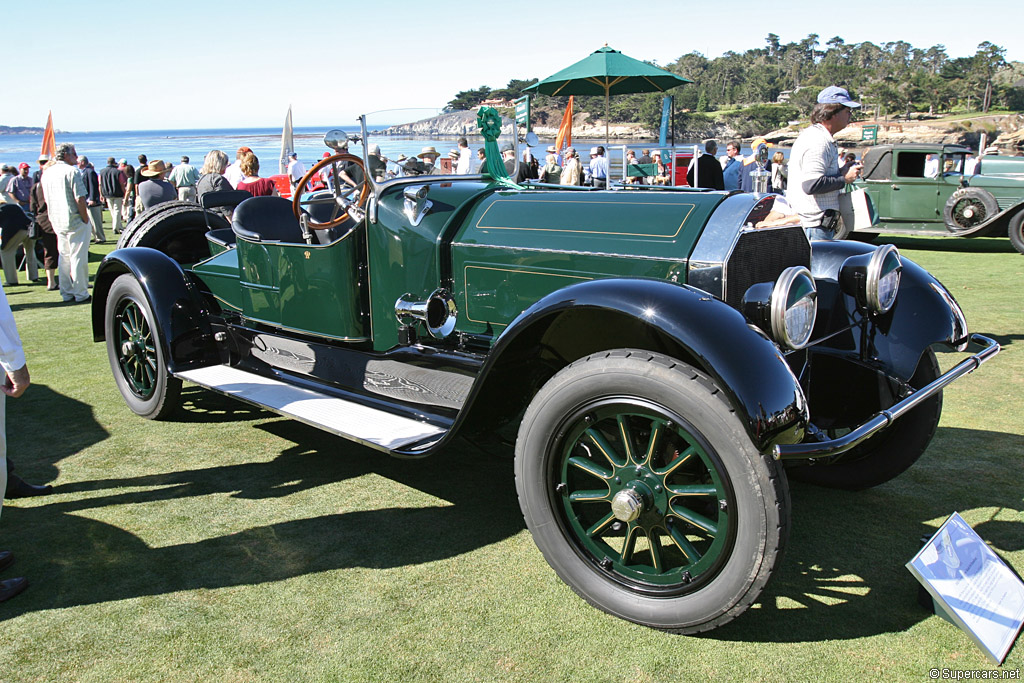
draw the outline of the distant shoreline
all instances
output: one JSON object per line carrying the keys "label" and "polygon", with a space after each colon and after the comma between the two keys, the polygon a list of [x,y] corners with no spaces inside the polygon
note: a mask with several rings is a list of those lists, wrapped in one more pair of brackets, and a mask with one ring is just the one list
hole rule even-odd
{"label": "distant shoreline", "polygon": [[[45,132],[44,128],[17,126],[12,126],[0,125],[0,135],[41,135]],[[64,131],[54,131],[57,133],[64,133]]]}

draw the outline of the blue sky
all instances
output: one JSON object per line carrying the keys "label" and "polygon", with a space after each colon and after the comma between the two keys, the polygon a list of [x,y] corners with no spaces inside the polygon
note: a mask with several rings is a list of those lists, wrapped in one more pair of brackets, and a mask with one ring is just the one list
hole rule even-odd
{"label": "blue sky", "polygon": [[822,44],[837,34],[849,43],[905,40],[920,49],[943,43],[951,57],[970,56],[985,39],[1006,48],[1008,60],[1024,60],[1020,0],[991,0],[977,13],[961,0],[829,2],[668,2],[663,0],[566,2],[451,2],[447,0],[364,2],[212,1],[132,2],[46,0],[5,4],[4,19],[8,71],[18,75],[4,79],[0,124],[42,126],[51,108],[57,128],[74,131],[214,127],[278,126],[291,103],[296,126],[347,125],[361,112],[404,106],[441,107],[458,91],[483,85],[500,88],[512,78],[545,77],[607,44],[631,56],[664,64],[692,50],[711,56],[763,46],[766,34],[777,33],[785,44],[817,32]]}

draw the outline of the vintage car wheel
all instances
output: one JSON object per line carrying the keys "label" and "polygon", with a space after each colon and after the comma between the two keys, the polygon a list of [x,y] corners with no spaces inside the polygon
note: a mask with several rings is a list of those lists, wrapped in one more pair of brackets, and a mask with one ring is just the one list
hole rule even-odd
{"label": "vintage car wheel", "polygon": [[1024,254],[1024,210],[1020,210],[1009,222],[1008,235],[1012,245],[1019,253]]}
{"label": "vintage car wheel", "polygon": [[[346,153],[338,153],[321,160],[309,169],[296,186],[292,200],[292,207],[296,220],[300,220],[303,208],[320,203],[332,203],[332,215],[324,221],[319,219],[310,212],[311,217],[308,224],[311,229],[322,230],[338,226],[350,219],[349,208],[353,207],[360,208],[365,205],[370,193],[369,183],[365,179],[365,169],[362,159],[354,155]],[[319,197],[302,200],[302,189],[306,188],[311,179],[328,166],[332,166],[336,178],[339,171],[339,162],[354,163],[360,167],[364,180],[359,186],[343,189],[340,182],[334,182],[334,187],[328,196],[324,195]]]}
{"label": "vintage car wheel", "polygon": [[105,311],[105,332],[108,356],[115,381],[129,408],[138,415],[148,419],[164,419],[178,407],[182,380],[170,375],[160,342],[160,331],[151,307],[141,286],[132,274],[123,274],[116,279],[109,290]]}
{"label": "vintage car wheel", "polygon": [[944,216],[947,229],[954,233],[970,229],[983,223],[993,217],[998,211],[998,204],[993,195],[984,189],[971,187],[957,189],[949,198],[944,206]]}
{"label": "vintage car wheel", "polygon": [[518,434],[515,461],[517,491],[526,522],[540,551],[562,580],[587,601],[610,614],[651,627],[686,633],[705,631],[732,620],[757,599],[780,558],[788,531],[789,497],[785,473],[772,460],[758,453],[719,389],[709,377],[666,356],[645,351],[622,349],[591,355],[564,368],[543,386],[527,409]]}
{"label": "vintage car wheel", "polygon": [[[894,478],[910,467],[925,451],[933,438],[942,412],[942,396],[941,391],[896,421],[889,427],[844,454],[841,460],[829,465],[802,465],[786,467],[789,476],[794,479],[832,488],[855,491],[877,486]],[[909,383],[915,390],[924,387],[940,375],[940,369],[934,351],[927,349]]]}
{"label": "vintage car wheel", "polygon": [[204,218],[204,209],[193,202],[175,201],[161,204],[153,207],[136,219],[122,234],[118,247],[148,247],[160,250],[181,264],[191,264],[210,256],[209,245],[205,236],[209,229],[231,228],[229,222],[219,213],[211,212]]}

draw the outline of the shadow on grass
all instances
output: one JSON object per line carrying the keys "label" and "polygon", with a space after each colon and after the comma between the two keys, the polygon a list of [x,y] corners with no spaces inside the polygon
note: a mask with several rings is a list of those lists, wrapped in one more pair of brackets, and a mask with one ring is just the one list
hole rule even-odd
{"label": "shadow on grass", "polygon": [[[349,568],[396,568],[454,557],[509,538],[524,529],[513,482],[512,463],[460,440],[440,456],[418,461],[395,460],[288,419],[258,425],[293,444],[273,460],[58,486],[57,493],[109,491],[108,495],[4,511],[4,546],[18,549],[39,546],[54,550],[25,558],[33,589],[0,608],[0,618],[44,610],[192,590],[268,583],[319,572]],[[929,615],[916,604],[917,584],[903,566],[919,548],[919,538],[934,531],[933,522],[957,510],[991,507],[1017,509],[1022,501],[1007,477],[1006,455],[1024,451],[1024,436],[941,427],[930,451],[912,470],[890,483],[865,492],[851,493],[793,483],[792,532],[786,554],[758,604],[737,620],[707,635],[713,639],[761,642],[813,642],[903,632]],[[163,547],[152,547],[124,529],[89,517],[89,510],[216,494],[259,500],[284,496],[371,473],[447,501],[451,505],[403,506],[400,497],[391,508],[337,513],[250,528],[234,534]],[[998,551],[1020,548],[1020,524],[991,520],[977,526]]]}
{"label": "shadow on grass", "polygon": [[64,308],[74,308],[81,309],[83,315],[87,316],[91,315],[91,303],[87,305],[76,303],[71,303],[63,301],[58,290],[49,293],[53,295],[53,300],[24,303],[11,302],[11,306],[12,312],[23,311],[37,309]]}
{"label": "shadow on grass", "polygon": [[[843,492],[792,481],[792,532],[781,566],[754,608],[707,637],[724,640],[764,642],[808,642],[837,639],[851,639],[891,632],[902,632],[931,615],[917,604],[918,583],[904,566],[920,548],[921,537],[932,535],[937,527],[927,522],[946,517],[953,512],[982,508],[1020,509],[1022,498],[1011,481],[1010,469],[1020,466],[1007,455],[1024,452],[1024,439],[1021,435],[940,427],[929,451],[910,470],[887,484],[862,492]],[[1021,548],[1021,523],[990,520],[976,525],[976,530],[996,551],[1010,552]]]}
{"label": "shadow on grass", "polygon": [[[4,510],[4,547],[53,549],[30,558],[23,550],[23,570],[35,588],[1,607],[0,619],[29,612],[189,590],[266,583],[314,573],[352,567],[387,568],[415,565],[456,556],[511,537],[525,528],[515,495],[511,460],[486,455],[464,442],[458,442],[443,455],[424,460],[399,461],[293,421],[284,420],[259,426],[295,443],[272,461],[93,481],[56,487],[55,494],[108,490],[110,495]],[[89,511],[117,505],[132,505],[220,493],[248,499],[276,498],[363,475],[372,473],[450,502],[430,507],[404,506],[398,497],[393,507],[325,515],[251,528],[239,533],[155,549],[122,528],[89,518]]]}
{"label": "shadow on grass", "polygon": [[59,473],[58,462],[108,438],[109,434],[94,417],[92,406],[54,391],[47,385],[33,383],[22,397],[6,400],[8,452],[18,466],[18,474],[28,481],[38,483],[55,480]]}
{"label": "shadow on grass", "polygon": [[173,422],[198,423],[212,423],[239,422],[256,419],[260,417],[273,417],[274,413],[199,386],[184,386],[181,392],[181,406],[167,420]]}

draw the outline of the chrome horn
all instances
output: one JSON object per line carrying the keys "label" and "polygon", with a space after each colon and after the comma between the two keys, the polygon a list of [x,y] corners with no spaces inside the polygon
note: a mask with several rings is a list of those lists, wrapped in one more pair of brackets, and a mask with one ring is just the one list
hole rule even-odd
{"label": "chrome horn", "polygon": [[455,300],[446,289],[440,288],[432,293],[425,302],[413,301],[408,293],[397,300],[395,304],[395,311],[397,319],[405,325],[414,320],[422,320],[425,324],[430,335],[439,339],[447,337],[454,331],[457,318],[457,310]]}

